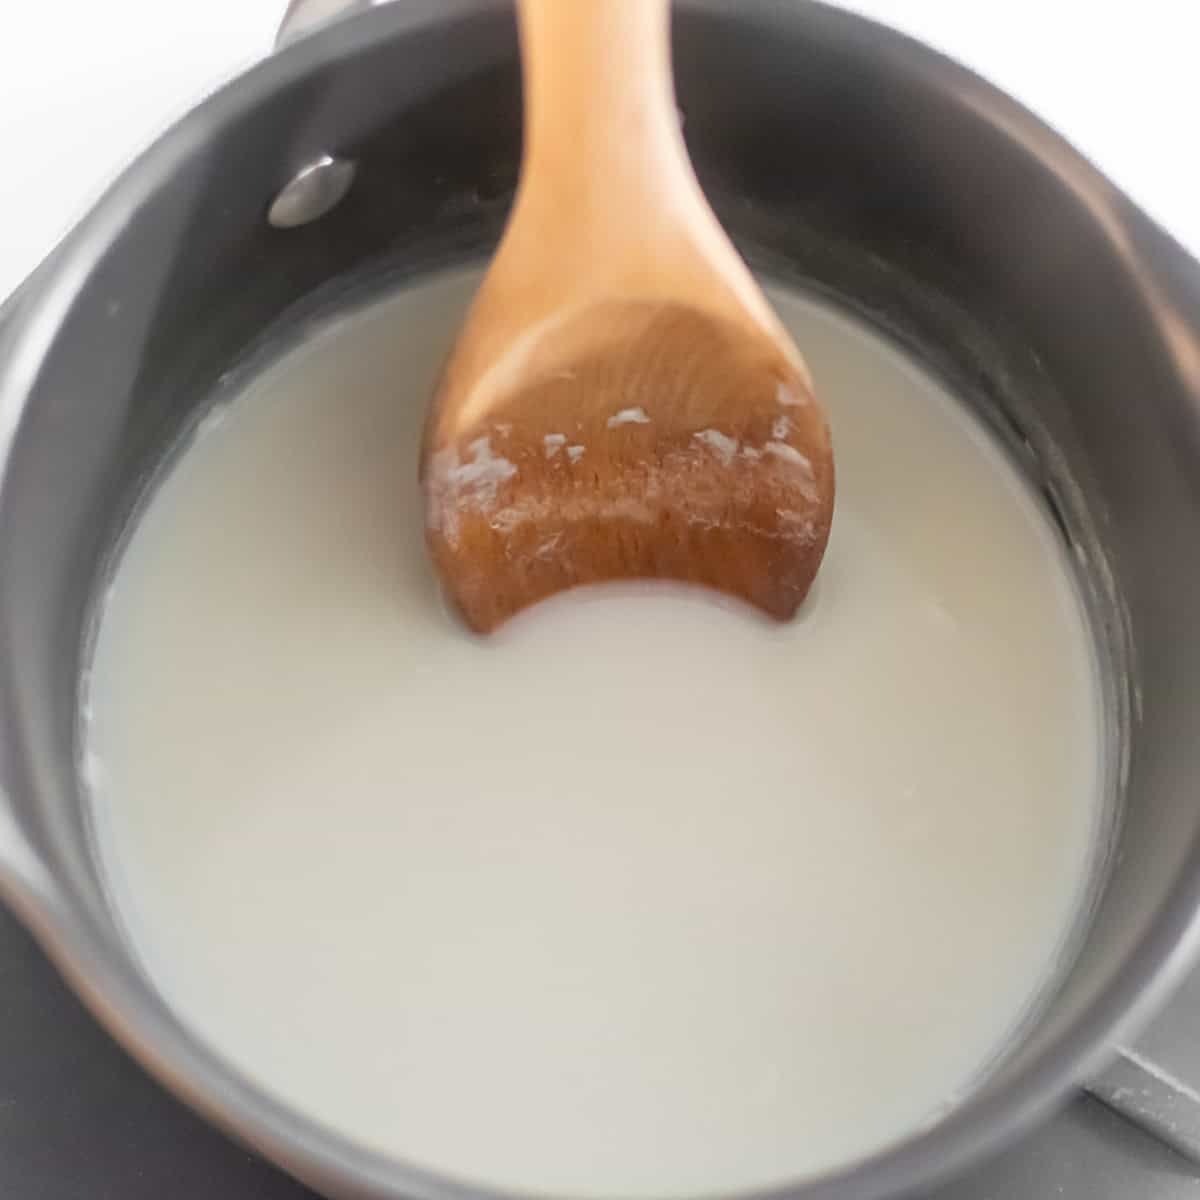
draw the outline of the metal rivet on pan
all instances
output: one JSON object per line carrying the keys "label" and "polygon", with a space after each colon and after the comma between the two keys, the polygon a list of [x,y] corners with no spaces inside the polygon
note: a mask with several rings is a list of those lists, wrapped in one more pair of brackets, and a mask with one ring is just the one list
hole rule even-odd
{"label": "metal rivet on pan", "polygon": [[325,215],[338,205],[347,194],[354,180],[356,169],[354,161],[323,155],[302,168],[278,193],[268,211],[268,222],[276,228],[294,228],[311,222]]}

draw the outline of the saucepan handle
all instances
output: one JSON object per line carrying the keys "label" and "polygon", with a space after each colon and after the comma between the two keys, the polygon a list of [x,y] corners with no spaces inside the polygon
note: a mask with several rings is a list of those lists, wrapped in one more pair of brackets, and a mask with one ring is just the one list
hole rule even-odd
{"label": "saucepan handle", "polygon": [[343,17],[374,7],[380,0],[290,0],[275,37],[275,48],[280,49]]}
{"label": "saucepan handle", "polygon": [[23,286],[18,288],[0,303],[0,338],[4,335],[14,319],[20,299],[27,289]]}
{"label": "saucepan handle", "polygon": [[[8,792],[7,765],[4,760],[4,748],[0,742],[0,898],[4,898],[20,910],[28,909],[32,897],[44,895],[48,886],[48,878],[40,860],[20,827]],[[27,281],[0,303],[0,361],[4,361],[10,348],[9,341],[15,339],[17,318],[22,299],[31,289]]]}

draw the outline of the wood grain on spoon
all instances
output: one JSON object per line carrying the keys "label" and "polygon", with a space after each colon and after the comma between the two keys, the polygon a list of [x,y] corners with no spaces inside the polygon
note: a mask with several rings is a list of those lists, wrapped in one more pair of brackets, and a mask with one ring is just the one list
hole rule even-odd
{"label": "wood grain on spoon", "polygon": [[775,617],[790,618],[806,595],[823,556],[832,516],[834,475],[828,425],[803,361],[710,210],[688,160],[675,107],[670,67],[668,0],[519,0],[526,101],[525,157],[513,215],[446,367],[430,413],[422,466],[429,548],[446,589],[473,628],[488,632],[519,610],[565,588],[605,580],[660,577],[702,584],[743,598]]}

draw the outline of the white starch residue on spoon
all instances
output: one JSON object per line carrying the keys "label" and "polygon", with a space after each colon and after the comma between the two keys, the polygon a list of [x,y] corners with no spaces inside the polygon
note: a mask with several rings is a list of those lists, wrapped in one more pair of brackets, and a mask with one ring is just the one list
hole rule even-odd
{"label": "white starch residue on spoon", "polygon": [[486,641],[467,636],[440,604],[425,555],[414,469],[426,400],[477,273],[435,277],[330,327],[260,376],[169,473],[129,543],[98,635],[90,700],[98,824],[116,894],[153,976],[186,1022],[271,1092],[373,1148],[468,1179],[530,1191],[621,1197],[724,1192],[791,1181],[880,1148],[926,1121],[992,1057],[1043,982],[1082,894],[1099,800],[1099,707],[1085,622],[1052,532],[1010,467],[956,403],[898,352],[829,308],[780,292],[773,299],[813,367],[834,424],[840,490],[833,539],[816,591],[797,623],[781,626],[686,589],[632,587],[557,597]]}

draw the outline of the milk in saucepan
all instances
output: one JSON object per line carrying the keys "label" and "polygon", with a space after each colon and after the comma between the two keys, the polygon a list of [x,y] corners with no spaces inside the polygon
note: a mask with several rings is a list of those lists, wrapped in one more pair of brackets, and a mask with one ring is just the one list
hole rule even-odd
{"label": "milk in saucepan", "polygon": [[831,547],[813,596],[791,625],[681,587],[619,587],[558,597],[486,641],[467,635],[441,604],[424,552],[415,472],[422,413],[476,275],[435,277],[316,333],[208,420],[158,490],[129,541],[101,622],[92,675],[87,753],[108,872],[133,938],[155,980],[189,1026],[267,1090],[365,1145],[465,1179],[538,1192],[629,1198],[727,1191],[792,1181],[879,1149],[934,1117],[987,1063],[1036,995],[1070,926],[1086,877],[1099,795],[1099,704],[1086,624],[1055,534],[1010,466],[968,414],[902,354],[829,308],[779,291],[772,298],[808,359],[833,422],[839,493]]}

